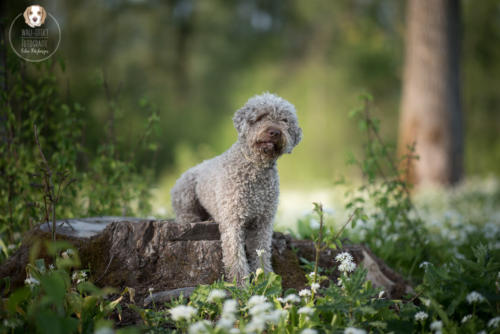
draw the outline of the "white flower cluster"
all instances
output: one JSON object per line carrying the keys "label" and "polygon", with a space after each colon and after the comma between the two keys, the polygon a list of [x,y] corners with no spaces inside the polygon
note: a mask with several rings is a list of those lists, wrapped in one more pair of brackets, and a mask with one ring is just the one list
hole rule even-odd
{"label": "white flower cluster", "polygon": [[414,315],[416,321],[423,321],[427,319],[428,318],[428,314],[426,312],[420,311],[416,313],[415,316]]}
{"label": "white flower cluster", "polygon": [[311,291],[308,289],[304,289],[300,291],[299,292],[299,296],[303,297],[310,296],[311,296]]}
{"label": "white flower cluster", "polygon": [[184,320],[188,321],[197,313],[197,309],[191,306],[181,305],[180,305],[173,308],[169,311],[173,320],[176,321]]}
{"label": "white flower cluster", "polygon": [[226,293],[224,290],[218,289],[213,289],[215,290],[211,290],[207,298],[207,301],[211,303],[215,302],[215,301],[223,299],[226,297]]}
{"label": "white flower cluster", "polygon": [[467,302],[470,304],[476,303],[477,302],[481,302],[485,301],[485,298],[479,293],[475,291],[473,291],[467,295],[466,298]]}
{"label": "white flower cluster", "polygon": [[301,334],[317,334],[317,331],[313,329],[308,328],[303,330],[302,329]]}
{"label": "white flower cluster", "polygon": [[257,332],[261,332],[266,328],[266,323],[277,324],[281,321],[280,320],[288,314],[286,310],[273,310],[271,303],[267,302],[267,298],[264,296],[253,296],[248,300],[249,313],[252,317],[251,321],[247,324],[245,328],[245,332],[250,333]]}
{"label": "white flower cluster", "polygon": [[464,316],[461,321],[462,324],[466,323],[468,321],[472,318],[472,314],[471,314]]}
{"label": "white flower cluster", "polygon": [[352,327],[348,327],[344,329],[344,334],[366,334],[366,332],[365,330]]}
{"label": "white flower cluster", "polygon": [[85,271],[81,271],[75,270],[72,275],[72,280],[78,284],[82,283],[82,282],[86,281],[87,277],[87,273]]}
{"label": "white flower cluster", "polygon": [[320,284],[318,283],[312,283],[311,286],[311,290],[315,293],[319,290],[320,286]]}
{"label": "white flower cluster", "polygon": [[32,288],[32,287],[40,285],[40,282],[36,279],[30,275],[25,279],[24,283]]}
{"label": "white flower cluster", "polygon": [[217,328],[229,330],[233,328],[236,320],[236,314],[238,311],[238,305],[237,301],[233,299],[229,299],[224,302],[223,307],[221,318],[218,321],[216,326]]}
{"label": "white flower cluster", "polygon": [[339,267],[339,271],[346,273],[352,272],[356,269],[356,265],[353,261],[353,259],[352,255],[347,252],[342,252],[337,255],[335,259],[336,259],[336,261],[340,263]]}
{"label": "white flower cluster", "polygon": [[434,334],[441,334],[442,328],[443,326],[441,321],[433,321],[430,325],[431,332],[432,331],[436,333]]}
{"label": "white flower cluster", "polygon": [[500,323],[500,316],[496,316],[498,317],[495,317],[489,320],[488,325],[488,327],[498,328],[498,327]]}
{"label": "white flower cluster", "polygon": [[307,306],[303,306],[305,307],[301,307],[298,311],[298,314],[303,314],[307,316],[310,316],[314,314],[314,309],[310,307]]}
{"label": "white flower cluster", "polygon": [[263,249],[257,249],[256,252],[258,257],[260,257],[267,252]]}
{"label": "white flower cluster", "polygon": [[211,324],[209,321],[205,320],[200,320],[202,321],[199,321],[190,325],[188,329],[188,333],[191,334],[201,334],[210,333]]}
{"label": "white flower cluster", "polygon": [[283,304],[289,303],[293,303],[295,304],[300,302],[301,301],[300,297],[295,294],[290,294],[285,297],[286,298],[280,298],[282,297],[277,298],[278,301]]}

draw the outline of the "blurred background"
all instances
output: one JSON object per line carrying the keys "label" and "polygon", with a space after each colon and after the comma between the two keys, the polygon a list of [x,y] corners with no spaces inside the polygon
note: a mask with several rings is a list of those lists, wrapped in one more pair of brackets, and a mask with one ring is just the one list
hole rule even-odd
{"label": "blurred background", "polygon": [[[349,152],[359,152],[361,143],[357,123],[348,118],[349,111],[359,105],[358,95],[369,93],[373,98],[373,112],[381,121],[381,135],[397,147],[405,68],[405,46],[408,39],[409,10],[407,1],[391,0],[344,0],[278,1],[238,0],[232,1],[160,0],[97,0],[77,1],[47,0],[38,2],[59,21],[63,40],[54,58],[64,62],[64,72],[59,66],[53,69],[58,87],[68,101],[77,102],[84,110],[78,115],[84,124],[80,143],[90,152],[96,152],[111,128],[117,138],[115,151],[128,152],[142,136],[150,113],[144,111],[143,105],[152,106],[160,119],[153,144],[133,157],[136,169],[148,168],[152,174],[150,187],[154,189],[152,215],[171,216],[169,191],[175,180],[185,169],[226,150],[237,138],[230,118],[252,96],[268,90],[295,104],[304,135],[303,140],[291,155],[283,156],[278,163],[282,190],[280,215],[310,207],[311,200],[323,200],[335,207],[336,197],[329,190],[342,175],[354,180],[362,175],[346,163]],[[500,174],[500,5],[497,0],[455,1],[458,11],[454,13],[458,29],[452,33],[461,42],[455,47],[460,71],[458,76],[463,127],[463,176],[456,179],[495,178]],[[7,22],[23,11],[29,3],[25,1],[10,1],[4,4],[3,15]],[[424,64],[416,71],[430,71]],[[116,108],[110,114],[110,100]]]}

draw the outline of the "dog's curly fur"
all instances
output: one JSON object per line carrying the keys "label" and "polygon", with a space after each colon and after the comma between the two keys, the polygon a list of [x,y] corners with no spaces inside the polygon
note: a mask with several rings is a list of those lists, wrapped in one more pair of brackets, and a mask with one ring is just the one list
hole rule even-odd
{"label": "dog's curly fur", "polygon": [[265,93],[251,98],[243,107],[236,112],[233,118],[234,125],[238,132],[238,140],[227,151],[188,170],[178,179],[171,192],[174,211],[178,222],[194,222],[207,220],[211,218],[218,222],[221,236],[224,266],[228,280],[236,279],[240,284],[244,277],[259,267],[259,259],[255,250],[264,249],[263,261],[264,271],[272,271],[271,260],[271,247],[274,217],[277,209],[279,192],[279,179],[275,160],[284,153],[290,153],[302,138],[302,131],[298,124],[295,108],[291,103],[273,94]]}

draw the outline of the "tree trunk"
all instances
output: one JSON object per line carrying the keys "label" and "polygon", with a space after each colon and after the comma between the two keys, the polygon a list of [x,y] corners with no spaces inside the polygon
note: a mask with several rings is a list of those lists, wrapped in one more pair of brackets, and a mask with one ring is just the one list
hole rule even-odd
{"label": "tree trunk", "polygon": [[408,167],[407,181],[416,185],[452,185],[461,179],[463,166],[463,136],[460,91],[460,2],[456,0],[409,0],[407,10],[406,54],[403,83],[402,107],[399,128],[399,145],[398,149],[400,156],[408,154],[408,147],[414,145],[418,160],[407,159],[405,168]]}

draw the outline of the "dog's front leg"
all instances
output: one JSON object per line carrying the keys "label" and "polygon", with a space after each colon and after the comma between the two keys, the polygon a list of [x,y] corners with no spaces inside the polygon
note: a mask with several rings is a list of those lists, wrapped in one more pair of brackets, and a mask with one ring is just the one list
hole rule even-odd
{"label": "dog's front leg", "polygon": [[[273,222],[263,218],[259,225],[252,228],[247,229],[246,242],[248,253],[249,254],[250,270],[254,271],[263,265],[263,270],[266,272],[273,272],[271,261],[272,251],[272,246]],[[259,258],[256,250],[263,251]]]}
{"label": "dog's front leg", "polygon": [[247,261],[244,247],[245,243],[244,236],[244,232],[241,224],[237,221],[229,221],[221,222],[219,226],[221,237],[223,257],[223,261],[227,278],[231,281],[235,279],[240,285],[243,283],[244,277],[248,276],[249,270],[248,261]]}

